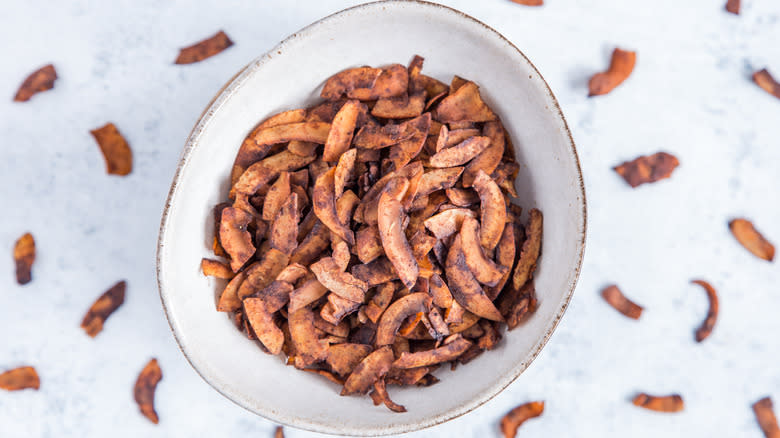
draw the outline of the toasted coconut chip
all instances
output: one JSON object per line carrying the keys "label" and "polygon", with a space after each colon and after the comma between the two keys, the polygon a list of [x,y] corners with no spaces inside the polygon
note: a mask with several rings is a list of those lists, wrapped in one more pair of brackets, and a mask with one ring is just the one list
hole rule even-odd
{"label": "toasted coconut chip", "polygon": [[312,194],[313,209],[319,220],[335,234],[346,241],[350,246],[355,244],[354,233],[344,224],[339,221],[336,210],[334,179],[335,167],[331,169],[319,176],[315,183]]}
{"label": "toasted coconut chip", "polygon": [[611,62],[609,68],[606,72],[598,73],[592,76],[589,82],[589,96],[603,95],[608,93],[628,78],[633,71],[636,61],[636,52],[632,51],[626,51],[619,48],[615,48],[612,54]]}
{"label": "toasted coconut chip", "polygon": [[511,270],[514,264],[516,252],[516,247],[514,227],[510,225],[505,227],[495,251],[496,262],[500,265],[508,268],[495,286],[487,289],[486,293],[491,300],[495,300],[506,284],[511,274]]}
{"label": "toasted coconut chip", "polygon": [[243,300],[244,313],[248,321],[253,332],[257,338],[267,349],[269,353],[275,355],[281,353],[284,340],[284,334],[274,322],[273,313],[266,309],[263,298],[255,298],[251,297]]}
{"label": "toasted coconut chip", "polygon": [[308,281],[301,286],[290,293],[290,299],[288,307],[288,313],[294,313],[300,309],[318,300],[328,292],[327,288],[321,284],[318,280],[313,279]]}
{"label": "toasted coconut chip", "polygon": [[[533,401],[518,406],[509,411],[501,420],[501,430],[505,438],[515,438],[518,429],[523,423],[529,419],[541,416],[544,410],[545,401]],[[542,0],[523,0],[529,3],[536,3],[541,4]],[[525,4],[518,0],[512,0],[518,3]]]}
{"label": "toasted coconut chip", "polygon": [[[412,289],[419,273],[419,267],[403,230],[401,220],[404,216],[403,209],[398,199],[391,192],[387,191],[381,195],[379,205],[378,225],[379,233],[385,253],[393,265],[399,277],[406,287]],[[393,180],[408,186],[407,180],[400,178]],[[398,189],[401,194],[405,193],[406,189]],[[388,184],[388,189],[392,186]]]}
{"label": "toasted coconut chip", "polygon": [[514,288],[519,289],[530,279],[531,279],[536,268],[537,261],[540,253],[543,230],[543,220],[542,213],[536,209],[532,209],[529,214],[529,222],[526,231],[526,238],[520,251],[512,278]]}
{"label": "toasted coconut chip", "polygon": [[449,324],[449,329],[451,333],[456,333],[464,330],[473,325],[480,318],[466,310],[453,299],[452,304],[449,308],[445,309],[445,322]]}
{"label": "toasted coconut chip", "polygon": [[330,166],[320,158],[318,158],[310,164],[308,169],[312,180],[316,181],[318,177],[329,170]]}
{"label": "toasted coconut chip", "polygon": [[295,364],[296,368],[305,368],[312,364],[326,359],[329,347],[327,341],[318,339],[315,331],[314,320],[314,316],[311,310],[304,306],[295,312],[288,315],[288,324],[292,342],[297,354],[295,358]]}
{"label": "toasted coconut chip", "polygon": [[773,404],[770,397],[764,397],[753,404],[752,407],[758,422],[766,438],[776,438],[780,437],[780,427],[778,426],[778,422],[773,410]]}
{"label": "toasted coconut chip", "polygon": [[[354,213],[361,200],[350,190],[346,190],[336,202],[336,214],[340,224],[344,224],[349,229],[351,229],[352,219]],[[344,241],[339,236],[332,233],[331,240],[334,245],[340,241]]]}
{"label": "toasted coconut chip", "polygon": [[476,192],[472,190],[459,188],[456,187],[446,188],[445,192],[448,199],[454,206],[465,208],[470,207],[479,202],[479,198]]}
{"label": "toasted coconut chip", "polygon": [[281,112],[269,117],[261,122],[257,126],[247,138],[255,138],[259,132],[267,128],[277,126],[303,122],[307,120],[307,109],[294,109]]}
{"label": "toasted coconut chip", "polygon": [[33,389],[38,390],[40,387],[40,379],[34,367],[28,366],[23,366],[0,373],[0,389],[8,391],[16,391],[26,389]]}
{"label": "toasted coconut chip", "polygon": [[432,374],[427,374],[422,378],[416,382],[415,386],[426,387],[431,386],[439,382],[440,380]]}
{"label": "toasted coconut chip", "polygon": [[403,336],[408,336],[417,329],[421,321],[424,314],[423,312],[418,312],[418,313],[410,315],[401,325],[398,330],[398,335]]}
{"label": "toasted coconut chip", "polygon": [[447,309],[453,306],[453,301],[452,295],[447,285],[438,274],[432,274],[429,280],[429,291],[432,297],[433,302],[436,306]]}
{"label": "toasted coconut chip", "polygon": [[664,179],[669,178],[674,170],[679,164],[678,159],[673,155],[663,152],[659,152],[649,156],[641,156],[631,161],[624,162],[613,169],[633,188],[646,183],[652,183]]}
{"label": "toasted coconut chip", "polygon": [[729,227],[731,232],[740,244],[755,256],[767,261],[773,261],[775,253],[775,246],[765,238],[761,233],[757,231],[749,220],[742,218],[738,218],[729,222]]}
{"label": "toasted coconut chip", "polygon": [[451,363],[451,369],[454,371],[458,363],[459,364],[464,365],[470,362],[480,356],[480,355],[486,351],[477,344],[473,344],[459,357],[458,357],[456,361]]}
{"label": "toasted coconut chip", "polygon": [[406,407],[397,404],[390,399],[386,389],[386,384],[384,379],[380,379],[373,383],[373,390],[370,394],[375,406],[382,402],[388,409],[394,412],[403,413],[401,412],[406,412]]}
{"label": "toasted coconut chip", "polygon": [[[299,217],[307,210],[311,203],[310,202],[306,189],[298,185],[291,185],[292,192],[296,194],[298,198],[298,213]],[[298,232],[300,236],[300,229]],[[309,228],[306,232],[310,231]],[[313,227],[313,222],[311,224]]]}
{"label": "toasted coconut chip", "polygon": [[629,299],[625,297],[618,287],[615,285],[610,285],[600,292],[605,301],[616,310],[627,317],[637,320],[640,318],[643,308]]}
{"label": "toasted coconut chip", "polygon": [[464,329],[461,333],[463,337],[471,339],[477,339],[481,337],[485,334],[485,330],[479,322],[483,320],[479,320],[476,324],[471,326],[465,330]]}
{"label": "toasted coconut chip", "polygon": [[454,75],[451,81],[449,88],[449,94],[453,94],[460,88],[464,85],[469,82],[468,80],[461,77],[457,75]]}
{"label": "toasted coconut chip", "polygon": [[370,287],[398,279],[398,276],[391,262],[385,257],[381,257],[367,264],[356,265],[351,268],[351,273],[357,278],[366,282]]}
{"label": "toasted coconut chip", "polygon": [[400,169],[407,165],[409,162],[421,152],[427,138],[430,129],[431,117],[431,113],[426,113],[418,117],[407,122],[415,133],[410,138],[406,139],[391,147],[388,156],[391,165],[390,170]]}
{"label": "toasted coconut chip", "polygon": [[362,100],[372,100],[400,96],[407,92],[408,86],[408,74],[405,66],[398,64],[394,64],[384,68],[371,89],[354,89],[351,93],[347,93],[347,97]]}
{"label": "toasted coconut chip", "polygon": [[435,149],[431,152],[437,153],[446,148],[448,143],[449,135],[449,131],[446,125],[441,125],[438,132],[439,132],[435,145]]}
{"label": "toasted coconut chip", "polygon": [[214,35],[206,39],[187,47],[181,49],[178,56],[175,61],[175,64],[190,64],[202,61],[208,58],[220,53],[234,44],[225,33],[220,30]]}
{"label": "toasted coconut chip", "polygon": [[342,390],[341,395],[348,395],[357,393],[364,394],[369,390],[374,383],[385,375],[390,369],[394,358],[392,349],[388,344],[372,352],[361,361],[347,379]]}
{"label": "toasted coconut chip", "polygon": [[223,247],[230,257],[231,260],[230,265],[233,272],[237,272],[255,253],[256,248],[253,244],[251,233],[246,229],[253,218],[251,214],[243,210],[231,207],[227,207],[222,212],[220,226],[220,241]]}
{"label": "toasted coconut chip", "polygon": [[496,327],[498,326],[498,324],[489,322],[485,320],[481,320],[479,323],[483,329],[485,333],[478,339],[478,346],[482,349],[487,350],[491,350],[495,348],[498,344],[502,338],[502,336]]}
{"label": "toasted coconut chip", "polygon": [[398,299],[389,306],[382,315],[377,328],[376,343],[378,346],[392,344],[395,336],[404,320],[410,316],[422,312],[427,312],[431,304],[431,299],[429,295],[425,293],[412,293],[404,297]]}
{"label": "toasted coconut chip", "polygon": [[463,128],[459,129],[453,129],[448,132],[448,136],[446,141],[442,148],[437,150],[436,153],[443,149],[453,147],[461,143],[470,138],[480,135],[480,130],[475,128]]}
{"label": "toasted coconut chip", "polygon": [[497,300],[497,304],[501,313],[507,321],[508,330],[512,330],[517,327],[523,322],[535,311],[538,305],[536,294],[534,281],[530,280],[523,285],[519,290],[514,288],[511,284],[507,286]]}
{"label": "toasted coconut chip", "polygon": [[337,374],[344,376],[351,374],[357,365],[372,351],[372,347],[368,345],[352,343],[341,343],[343,344],[333,345],[329,348],[326,363],[331,370]]}
{"label": "toasted coconut chip", "polygon": [[[392,368],[385,377],[386,383],[390,385],[399,385],[401,386],[417,384],[433,367],[421,367],[419,368],[404,369],[396,368]],[[403,352],[396,355],[400,356]]]}
{"label": "toasted coconut chip", "polygon": [[106,164],[107,173],[123,176],[129,174],[132,170],[133,159],[131,150],[127,142],[113,123],[108,123],[102,127],[90,131],[98,145],[104,157]]}
{"label": "toasted coconut chip", "polygon": [[385,254],[382,245],[377,226],[372,225],[358,230],[356,234],[356,248],[357,255],[361,262],[368,263]]}
{"label": "toasted coconut chip", "polygon": [[373,88],[378,78],[382,73],[382,69],[366,67],[360,67],[344,70],[330,77],[324,85],[320,95],[323,98],[330,100],[335,100],[340,98],[345,95],[353,98],[356,90],[369,90]]}
{"label": "toasted coconut chip", "polygon": [[425,107],[425,103],[426,95],[423,89],[410,95],[402,95],[397,97],[383,98],[378,99],[371,111],[371,114],[376,117],[399,119],[402,118],[410,118],[419,116],[423,111]]}
{"label": "toasted coconut chip", "polygon": [[106,319],[124,302],[126,283],[125,281],[120,281],[109,289],[98,298],[92,305],[85,316],[82,321],[81,326],[89,336],[94,338],[102,329]]}
{"label": "toasted coconut chip", "polygon": [[483,171],[487,174],[491,174],[495,171],[502,159],[505,149],[505,143],[504,128],[500,121],[496,120],[494,121],[486,122],[483,128],[483,135],[489,139],[489,145],[473,159],[468,164],[462,178],[463,187],[470,187],[473,183],[479,170]]}
{"label": "toasted coconut chip", "polygon": [[754,82],[760,87],[767,92],[775,97],[780,98],[780,83],[778,83],[768,71],[767,69],[763,69],[759,71],[754,73],[752,77]]}
{"label": "toasted coconut chip", "polygon": [[[374,225],[378,223],[379,199],[388,184],[396,178],[403,178],[408,180],[409,185],[405,190],[406,194],[401,193],[396,197],[403,204],[411,198],[413,198],[413,194],[409,193],[414,181],[420,182],[417,176],[422,175],[423,169],[422,164],[418,161],[405,166],[401,169],[397,171],[388,173],[378,181],[370,191],[365,194],[356,212],[356,216],[360,215],[363,223]],[[393,191],[399,191],[402,187],[393,187]]]}
{"label": "toasted coconut chip", "polygon": [[[403,337],[397,336],[394,341],[392,345],[394,356],[396,358],[400,357],[400,354],[404,352],[410,352],[410,344],[409,340]],[[388,377],[393,371],[400,371],[397,369],[393,369],[388,373]]]}
{"label": "toasted coconut chip", "polygon": [[[273,313],[283,309],[285,305],[289,302],[290,293],[294,290],[293,286],[288,282],[280,280],[275,280],[268,286],[259,292],[256,297],[262,299],[262,303],[265,310],[269,313]],[[245,310],[244,314],[249,314]]]}
{"label": "toasted coconut chip", "polygon": [[495,120],[496,116],[483,101],[480,95],[478,87],[475,83],[469,81],[460,86],[456,89],[450,91],[450,95],[443,99],[438,105],[436,110],[437,120],[447,123],[464,121],[469,122],[483,122]]}
{"label": "toasted coconut chip", "polygon": [[433,233],[436,238],[440,240],[445,239],[458,232],[465,217],[469,217],[476,218],[476,213],[471,210],[463,208],[452,208],[441,212],[424,220],[425,227]]}
{"label": "toasted coconut chip", "polygon": [[409,89],[416,91],[424,89],[418,81],[424,62],[424,58],[418,55],[414,55],[407,68],[409,79]]}
{"label": "toasted coconut chip", "polygon": [[287,143],[287,150],[293,154],[305,157],[314,155],[318,146],[320,146],[316,143],[303,141],[294,140]]}
{"label": "toasted coconut chip", "polygon": [[[381,151],[376,149],[368,149],[356,147],[357,153],[356,162],[361,163],[368,168],[368,173],[362,174],[364,173],[359,172],[359,177],[372,178],[378,174],[378,167],[375,163],[381,160]],[[368,183],[365,191],[369,189],[373,180],[366,182]]]}
{"label": "toasted coconut chip", "polygon": [[220,203],[215,206],[213,210],[214,220],[214,236],[212,248],[214,252],[214,255],[225,258],[229,257],[222,246],[219,237],[219,230],[221,222],[221,218],[222,212],[225,208],[230,207],[230,203]]}
{"label": "toasted coconut chip", "polygon": [[424,230],[420,230],[413,235],[409,241],[409,243],[412,248],[413,254],[416,259],[421,259],[429,253],[437,241],[437,239],[427,234],[426,234]]}
{"label": "toasted coconut chip", "polygon": [[162,378],[161,370],[156,359],[152,358],[145,366],[139,375],[134,386],[134,397],[142,414],[155,424],[159,422],[158,416],[154,408],[154,396],[156,387],[158,383]]}
{"label": "toasted coconut chip", "polygon": [[319,222],[319,221],[311,208],[308,211],[301,221],[299,225],[299,230],[297,238],[298,241],[301,242],[310,234],[313,229],[315,224]]}
{"label": "toasted coconut chip", "polygon": [[217,303],[217,311],[224,312],[234,312],[241,308],[241,301],[238,297],[237,293],[246,276],[244,272],[240,272],[233,277],[219,296]]}
{"label": "toasted coconut chip", "polygon": [[449,250],[446,262],[446,275],[448,280],[448,284],[455,300],[466,309],[479,316],[496,321],[504,321],[504,319],[483,290],[471,272],[466,263],[460,236],[458,234],[455,238]]}
{"label": "toasted coconut chip", "polygon": [[358,149],[349,149],[340,156],[334,172],[334,191],[336,198],[339,198],[344,192],[345,187],[349,181],[353,179]]}
{"label": "toasted coconut chip", "polygon": [[498,265],[486,256],[480,243],[480,226],[478,221],[474,218],[466,217],[463,221],[460,231],[461,240],[466,263],[474,276],[481,283],[490,286],[496,286],[509,269],[508,267]]}
{"label": "toasted coconut chip", "polygon": [[413,136],[416,132],[408,121],[398,125],[389,124],[384,126],[376,125],[366,125],[361,128],[355,136],[353,142],[354,146],[370,150],[379,149],[389,147],[408,139]]}
{"label": "toasted coconut chip", "polygon": [[[264,158],[271,148],[272,144],[267,144],[259,147],[255,140],[263,130],[277,126],[286,125],[294,123],[300,123],[306,120],[306,109],[297,109],[282,112],[272,116],[257,125],[243,141],[236,158],[231,174],[231,184],[235,184],[246,167],[256,161]],[[265,133],[266,139],[271,132],[280,133],[276,130]],[[296,153],[298,155],[309,155]]]}
{"label": "toasted coconut chip", "polygon": [[726,6],[725,7],[726,11],[727,11],[733,14],[739,15],[740,11],[740,6],[741,0],[727,0]]}
{"label": "toasted coconut chip", "polygon": [[489,251],[494,249],[501,237],[506,221],[506,203],[502,193],[496,183],[485,172],[481,170],[477,172],[473,185],[480,198],[481,216],[480,242],[483,248]]}
{"label": "toasted coconut chip", "polygon": [[463,167],[454,167],[450,168],[433,169],[422,174],[419,184],[418,184],[416,196],[420,197],[421,196],[427,195],[438,190],[448,189],[454,186],[460,177],[464,169]]}
{"label": "toasted coconut chip", "polygon": [[709,303],[709,307],[707,315],[705,319],[695,333],[695,338],[697,342],[701,342],[710,335],[715,325],[718,316],[719,304],[716,290],[707,282],[703,280],[693,280],[692,283],[697,284],[704,288],[708,298]]}
{"label": "toasted coconut chip", "polygon": [[317,259],[328,246],[330,239],[330,230],[317,219],[311,231],[307,236],[296,248],[290,256],[290,262],[306,265]]}
{"label": "toasted coconut chip", "polygon": [[219,261],[211,259],[203,258],[201,262],[201,269],[204,275],[224,279],[232,279],[235,275],[229,265]]}
{"label": "toasted coconut chip", "polygon": [[318,281],[329,290],[343,298],[354,302],[361,303],[365,300],[365,293],[369,286],[363,281],[346,272],[342,272],[338,265],[332,257],[325,257],[314,263],[309,267],[317,277]]}
{"label": "toasted coconut chip", "polygon": [[402,353],[400,357],[393,363],[393,367],[398,368],[414,368],[433,365],[454,360],[464,352],[471,346],[472,342],[456,334],[457,338],[445,345],[431,350],[413,353]]}
{"label": "toasted coconut chip", "polygon": [[332,162],[336,161],[350,148],[359,113],[367,111],[365,105],[356,100],[348,100],[341,108],[335,116],[331,125],[324,148],[322,157],[323,161]]}
{"label": "toasted coconut chip", "polygon": [[18,284],[23,285],[29,283],[32,279],[31,270],[36,256],[35,241],[31,233],[24,233],[16,242],[14,248],[13,255],[15,262],[16,279]]}
{"label": "toasted coconut chip", "polygon": [[298,197],[296,193],[292,193],[284,201],[277,213],[269,231],[269,238],[270,246],[290,256],[297,247],[298,224],[299,220]]}
{"label": "toasted coconut chip", "polygon": [[326,370],[321,369],[303,368],[302,371],[310,372],[324,377],[334,383],[340,385],[344,385],[344,380],[340,378],[334,374]]}
{"label": "toasted coconut chip", "polygon": [[[364,195],[361,201],[361,205],[356,213],[356,215],[364,213],[362,210],[370,210],[373,208],[368,204],[375,203],[374,208],[380,196],[389,182],[395,178],[400,177],[411,179],[413,176],[423,172],[422,162],[416,161],[411,163],[399,170],[389,172],[376,181]],[[363,220],[364,223],[372,223],[367,221]]]}
{"label": "toasted coconut chip", "polygon": [[54,86],[54,82],[58,77],[55,69],[52,64],[48,64],[31,73],[23,82],[15,95],[13,100],[17,102],[24,102],[29,101],[31,97],[37,93],[52,89]]}
{"label": "toasted coconut chip", "polygon": [[291,193],[290,176],[289,172],[283,170],[277,179],[269,189],[264,198],[262,210],[262,219],[266,221],[273,221],[282,204],[287,200]]}
{"label": "toasted coconut chip", "polygon": [[449,88],[446,84],[438,80],[420,73],[415,79],[418,85],[425,89],[427,95],[434,97],[448,92]]}
{"label": "toasted coconut chip", "polygon": [[328,302],[327,307],[323,307],[320,314],[325,320],[330,322],[333,324],[337,324],[346,316],[357,311],[363,303],[345,299],[334,293],[330,293],[327,298]]}
{"label": "toasted coconut chip", "polygon": [[292,263],[285,267],[277,276],[275,281],[280,281],[285,282],[290,284],[294,284],[305,277],[309,274],[307,268],[302,265],[296,263]]}
{"label": "toasted coconut chip", "polygon": [[429,166],[437,168],[444,168],[464,165],[486,149],[490,144],[490,139],[487,137],[476,136],[469,138],[454,146],[443,149],[432,156],[429,160]]}
{"label": "toasted coconut chip", "polygon": [[[422,313],[420,316],[420,321],[416,321],[417,323],[407,332],[402,333],[401,330],[403,330],[403,324],[397,335],[405,338],[409,340],[418,340],[416,341],[429,340],[433,342],[434,338],[429,331],[426,325],[422,323],[423,319],[427,319]],[[429,348],[433,348],[432,346]]]}
{"label": "toasted coconut chip", "polygon": [[343,272],[347,269],[351,260],[351,254],[348,245],[342,241],[332,243],[332,258],[336,264],[339,270]]}
{"label": "toasted coconut chip", "polygon": [[635,406],[641,407],[650,410],[661,412],[673,413],[682,411],[684,408],[684,403],[682,398],[679,394],[675,394],[664,396],[654,396],[643,393],[639,393],[634,398],[632,402]]}
{"label": "toasted coconut chip", "polygon": [[279,172],[297,170],[311,163],[317,157],[313,155],[301,156],[286,150],[277,153],[266,157],[274,144],[297,140],[324,144],[330,129],[330,124],[321,122],[304,122],[270,127],[261,130],[251,139],[245,141],[237,155],[234,165],[234,172],[242,172],[235,185],[235,189],[245,193],[252,194],[277,176]]}
{"label": "toasted coconut chip", "polygon": [[274,248],[271,248],[264,253],[261,260],[252,264],[245,270],[246,278],[242,283],[237,293],[238,298],[242,300],[262,290],[273,282],[279,274],[289,264],[289,257],[282,252]]}
{"label": "toasted coconut chip", "polygon": [[352,330],[348,339],[349,342],[354,343],[358,343],[373,346],[376,334],[377,325],[373,323],[369,320],[368,320]]}
{"label": "toasted coconut chip", "polygon": [[390,304],[392,300],[395,289],[394,283],[390,282],[379,285],[369,303],[365,308],[365,314],[372,322],[377,323],[383,313]]}

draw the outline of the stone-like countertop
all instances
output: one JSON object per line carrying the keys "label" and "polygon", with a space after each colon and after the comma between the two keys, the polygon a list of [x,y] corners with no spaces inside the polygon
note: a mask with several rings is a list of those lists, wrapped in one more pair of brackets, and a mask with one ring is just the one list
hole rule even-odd
{"label": "stone-like countertop", "polygon": [[[725,0],[577,1],[548,0],[543,8],[523,7],[503,0],[445,2],[489,24],[513,41],[537,66],[557,95],[578,147],[587,187],[589,219],[586,257],[579,285],[567,314],[542,354],[516,382],[489,403],[456,420],[408,436],[484,437],[498,435],[498,420],[514,404],[541,398],[548,402],[543,417],[523,425],[519,437],[762,436],[749,405],[760,397],[771,394],[780,403],[780,289],[780,267],[752,257],[728,234],[727,221],[736,216],[750,217],[767,237],[779,243],[780,102],[751,83],[750,72],[766,66],[780,78],[780,2],[765,0],[745,0],[741,17],[723,11]],[[0,75],[0,189],[3,206],[0,246],[6,254],[0,274],[0,370],[26,364],[36,365],[42,379],[41,391],[0,392],[0,436],[5,437],[271,437],[274,425],[234,405],[202,381],[179,351],[163,314],[154,277],[155,248],[162,207],[185,139],[203,108],[235,71],[295,30],[358,1],[135,1],[39,0],[5,3],[0,19],[1,62]],[[682,163],[671,179],[631,190],[610,168],[635,156],[660,150],[676,154]],[[114,121],[133,147],[134,172],[126,179],[105,175],[103,160],[88,130]],[[614,45],[639,51],[633,76],[609,96],[587,99],[587,77],[605,68]],[[83,314],[96,297],[120,278],[128,281],[127,299],[96,339],[89,339],[78,326]],[[159,358],[164,376],[156,392],[160,425],[154,426],[137,412],[131,385],[150,356]],[[172,65],[178,49],[212,34],[223,28],[237,45],[204,63],[187,66]],[[30,71],[52,61],[60,76],[55,88],[22,105],[10,101],[19,84]],[[10,255],[15,239],[29,229],[39,246],[32,284],[17,286]],[[683,413],[664,416],[636,408],[628,401],[636,391],[683,394],[687,407]],[[705,294],[689,280],[706,278],[720,291],[721,313],[712,337],[698,345],[692,334],[707,313]],[[599,290],[613,281],[647,309],[639,323],[620,316],[600,299]],[[287,428],[288,438],[317,435]]]}

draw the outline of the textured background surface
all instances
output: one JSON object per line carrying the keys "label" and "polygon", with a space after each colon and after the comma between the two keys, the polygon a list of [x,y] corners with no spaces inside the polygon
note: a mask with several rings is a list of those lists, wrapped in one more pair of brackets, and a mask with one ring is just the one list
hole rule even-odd
{"label": "textured background surface", "polygon": [[[780,243],[780,208],[777,201],[777,172],[780,165],[780,102],[750,83],[750,72],[766,66],[780,78],[780,3],[767,0],[745,0],[741,17],[723,12],[723,0],[631,2],[549,0],[543,8],[528,8],[500,0],[477,2],[462,0],[445,2],[489,24],[509,38],[535,63],[558,97],[580,151],[589,202],[589,236],[583,273],[570,309],[547,347],[524,375],[492,401],[462,418],[410,436],[489,436],[497,434],[499,417],[515,404],[538,398],[547,401],[545,416],[523,426],[520,436],[760,436],[749,404],[767,394],[780,401],[778,266],[751,257],[728,235],[727,220],[744,214],[769,238]],[[0,193],[6,206],[0,230],[0,245],[8,256],[0,275],[0,370],[25,364],[36,365],[42,380],[42,390],[0,394],[1,437],[183,436],[271,436],[274,425],[230,403],[200,379],[177,349],[160,306],[154,275],[155,244],[162,207],[184,141],[202,109],[233,73],[295,30],[358,1],[202,2],[138,0],[134,1],[36,1],[8,3],[0,17],[0,39],[3,43],[0,87]],[[676,154],[682,163],[671,179],[632,190],[609,169],[622,161],[662,149]],[[134,172],[126,179],[105,175],[103,160],[88,131],[114,121],[134,149]],[[606,97],[587,99],[587,77],[605,68],[614,45],[639,51],[637,67],[631,79]],[[94,341],[77,327],[85,311],[99,294],[123,277],[128,280],[127,300]],[[157,390],[158,427],[138,415],[131,388],[139,370],[152,356],[159,358],[164,376]],[[222,28],[237,44],[219,56],[191,66],[172,65],[178,49]],[[14,240],[26,230],[34,232],[39,252],[32,283],[22,288],[15,283],[10,255]],[[54,89],[19,105],[10,100],[27,73],[50,61],[61,76]],[[720,291],[721,315],[712,337],[696,345],[692,333],[707,313],[705,294],[688,280],[702,276]],[[687,411],[673,415],[656,414],[633,407],[628,400],[636,391],[682,393]],[[639,323],[624,318],[602,303],[598,290],[612,281],[647,309]],[[289,438],[316,435],[287,428]]]}

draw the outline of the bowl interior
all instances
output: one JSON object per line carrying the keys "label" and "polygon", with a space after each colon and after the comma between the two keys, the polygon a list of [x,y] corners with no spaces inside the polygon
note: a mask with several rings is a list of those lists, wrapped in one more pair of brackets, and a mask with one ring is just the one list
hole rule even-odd
{"label": "bowl interior", "polygon": [[[363,435],[398,433],[433,425],[469,411],[498,393],[526,368],[544,344],[566,308],[578,276],[584,242],[585,224],[585,199],[576,151],[560,111],[543,78],[518,50],[492,29],[452,9],[427,3],[391,2],[364,5],[335,14],[300,31],[254,62],[232,80],[204,114],[188,140],[163,219],[158,257],[158,278],[162,300],[177,341],[193,366],[212,386],[239,405],[277,422],[321,432]],[[231,164],[244,137],[259,120],[283,110],[310,105],[318,99],[319,87],[328,76],[350,66],[407,63],[415,53],[425,57],[424,73],[448,83],[454,73],[479,83],[483,97],[502,119],[511,136],[521,168],[517,184],[520,206],[541,208],[545,216],[543,250],[535,281],[541,304],[535,315],[523,326],[506,335],[500,347],[451,372],[446,366],[436,372],[442,382],[427,388],[390,388],[392,398],[407,407],[408,413],[395,414],[363,397],[339,397],[339,387],[319,377],[284,365],[280,358],[267,355],[235,329],[227,315],[215,311],[215,293],[224,284],[203,276],[199,270],[200,257],[208,257],[213,231],[211,207],[226,199]]]}

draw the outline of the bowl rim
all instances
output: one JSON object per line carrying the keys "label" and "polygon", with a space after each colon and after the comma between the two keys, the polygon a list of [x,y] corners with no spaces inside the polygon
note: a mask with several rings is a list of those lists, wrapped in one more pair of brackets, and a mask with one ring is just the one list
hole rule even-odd
{"label": "bowl rim", "polygon": [[[468,14],[448,6],[423,0],[379,0],[346,8],[319,19],[288,36],[275,46],[251,61],[230,78],[217,92],[204,109],[187,138],[164,205],[158,236],[156,255],[156,274],[158,290],[165,316],[178,347],[190,365],[203,380],[224,397],[248,411],[274,422],[308,431],[338,435],[351,435],[374,436],[413,432],[435,426],[467,414],[491,400],[517,379],[533,362],[550,339],[570,304],[582,270],[587,232],[587,203],[584,179],[580,162],[573,136],[558,101],[547,82],[534,64],[517,46],[495,29]],[[259,69],[290,42],[323,23],[349,12],[394,3],[403,3],[432,8],[439,8],[480,26],[496,36],[517,52],[541,79],[545,91],[553,103],[555,112],[561,121],[569,142],[571,157],[575,162],[582,207],[582,224],[578,243],[579,250],[573,276],[570,282],[563,302],[549,325],[547,330],[525,361],[518,364],[497,384],[457,407],[435,417],[430,422],[400,423],[371,429],[349,430],[318,421],[300,422],[300,418],[286,417],[268,412],[261,412],[243,403],[221,389],[193,363],[170,317],[166,301],[168,293],[161,279],[162,254],[167,233],[170,207],[179,185],[183,170],[190,158],[195,147],[214,114],[241,86],[250,74]]]}

